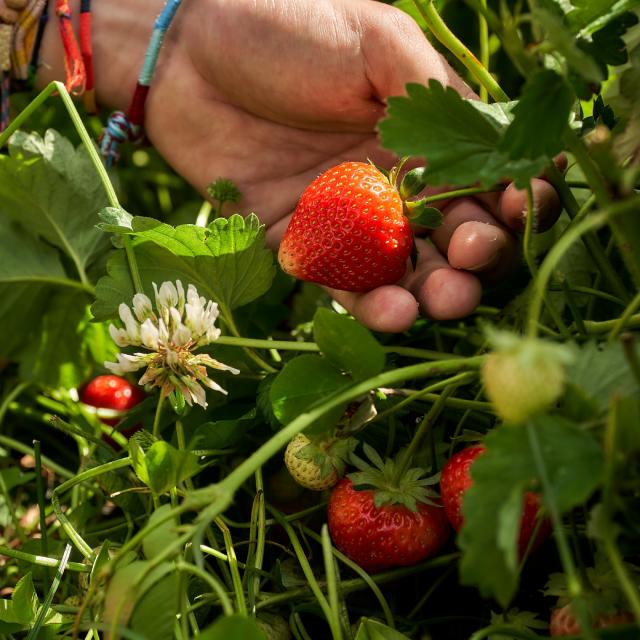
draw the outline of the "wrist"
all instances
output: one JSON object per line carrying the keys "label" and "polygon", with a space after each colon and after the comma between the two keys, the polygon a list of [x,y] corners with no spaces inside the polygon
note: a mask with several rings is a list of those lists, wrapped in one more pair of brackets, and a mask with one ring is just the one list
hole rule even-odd
{"label": "wrist", "polygon": [[[113,0],[92,3],[92,39],[95,86],[98,104],[110,108],[125,109],[131,99],[156,17],[162,9],[163,0]],[[64,55],[58,29],[58,18],[55,12],[55,2],[50,0],[50,20],[43,38],[36,82],[38,86],[44,86],[54,80],[65,81]],[[74,32],[78,34],[79,0],[73,0],[69,3],[73,14]]]}

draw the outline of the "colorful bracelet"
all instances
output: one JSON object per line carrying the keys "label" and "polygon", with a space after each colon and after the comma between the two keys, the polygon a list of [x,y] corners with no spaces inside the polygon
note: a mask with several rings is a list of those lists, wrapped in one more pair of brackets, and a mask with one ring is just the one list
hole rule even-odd
{"label": "colorful bracelet", "polygon": [[46,10],[47,0],[0,0],[0,72],[2,76],[0,80],[0,130],[4,130],[8,126],[10,115],[10,100],[12,76],[19,82],[27,80],[29,75],[29,64],[31,57],[31,53],[37,40],[38,27],[40,17]]}
{"label": "colorful bracelet", "polygon": [[[0,130],[4,130],[8,125],[10,117],[10,98],[11,90],[18,91],[30,88],[38,68],[40,51],[44,31],[48,22],[48,0],[0,0],[0,108]],[[59,29],[64,51],[66,75],[65,85],[72,95],[83,95],[87,111],[92,114],[97,111],[95,103],[92,53],[90,0],[82,0],[80,18],[80,47],[76,41],[71,22],[72,15],[68,0],[55,0],[55,11],[59,21]]]}
{"label": "colorful bracelet", "polygon": [[108,167],[112,166],[119,158],[119,146],[126,142],[140,142],[144,136],[143,130],[145,106],[146,100],[164,38],[181,3],[181,0],[167,0],[161,13],[156,20],[144,60],[130,104],[126,112],[116,111],[111,114],[100,140],[100,149]]}

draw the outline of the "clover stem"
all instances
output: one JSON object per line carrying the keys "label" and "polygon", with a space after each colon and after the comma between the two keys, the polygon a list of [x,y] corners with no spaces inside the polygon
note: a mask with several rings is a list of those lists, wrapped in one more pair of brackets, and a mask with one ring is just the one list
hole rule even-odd
{"label": "clover stem", "polygon": [[478,83],[497,101],[509,101],[508,97],[486,68],[476,57],[453,33],[444,22],[436,10],[432,0],[413,0],[414,4],[435,37],[466,67]]}
{"label": "clover stem", "polygon": [[159,438],[160,426],[160,422],[162,410],[164,402],[164,396],[160,392],[156,408],[153,424],[152,431],[153,435],[157,438]]}
{"label": "clover stem", "polygon": [[[268,373],[275,373],[277,370],[269,364],[250,348],[245,343],[244,348],[246,355],[252,360],[264,371]],[[227,308],[220,305],[220,309],[225,322],[230,332],[237,338],[243,339],[240,335],[239,331],[235,323],[232,313]],[[271,346],[267,348],[274,348]]]}

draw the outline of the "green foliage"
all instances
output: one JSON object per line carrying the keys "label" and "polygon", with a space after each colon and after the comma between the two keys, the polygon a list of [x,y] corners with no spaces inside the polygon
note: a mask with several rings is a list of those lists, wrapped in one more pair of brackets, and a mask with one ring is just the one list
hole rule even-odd
{"label": "green foliage", "polygon": [[266,636],[262,630],[255,621],[236,614],[227,616],[221,617],[212,625],[201,632],[198,637],[202,640],[267,640]]}
{"label": "green foliage", "polygon": [[[513,109],[514,119],[507,129],[502,140],[501,147],[513,160],[524,159],[535,160],[539,158],[551,158],[560,152],[563,147],[562,137],[565,130],[574,101],[574,96],[571,89],[560,75],[550,70],[542,70],[531,76],[524,88],[520,101]],[[531,136],[531,131],[539,131],[541,135]]]}
{"label": "green foliage", "polygon": [[[302,355],[288,362],[272,383],[269,391],[273,409],[275,415],[281,422],[285,424],[322,402],[329,396],[349,386],[350,381],[326,359],[313,355]],[[306,431],[310,434],[318,434],[334,428],[346,407],[346,404],[327,412]]]}
{"label": "green foliage", "polygon": [[327,309],[321,308],[315,314],[313,322],[314,338],[324,356],[336,367],[350,373],[355,380],[363,380],[374,376],[381,372],[385,364],[385,355],[383,349],[373,336],[370,331],[354,320],[348,317],[340,315]]}
{"label": "green foliage", "polygon": [[58,249],[72,261],[78,271],[84,272],[95,258],[106,250],[109,241],[95,227],[98,212],[106,203],[105,192],[84,148],[75,149],[71,143],[54,130],[48,130],[43,139],[37,134],[16,133],[11,140],[8,156],[0,156],[0,198],[2,202],[2,213],[22,224],[28,220],[28,230]]}
{"label": "green foliage", "polygon": [[[511,178],[520,186],[524,186],[532,176],[539,174],[548,160],[548,156],[523,156],[522,129],[532,122],[548,116],[552,106],[551,121],[557,123],[564,116],[564,127],[568,126],[568,107],[563,106],[559,115],[555,116],[555,105],[551,104],[544,110],[534,103],[539,84],[532,85],[532,98],[519,110],[518,122],[508,127],[499,120],[508,112],[506,104],[500,112],[494,108],[489,116],[485,108],[476,108],[450,87],[445,88],[435,80],[430,80],[428,86],[413,84],[407,86],[407,97],[394,97],[389,99],[388,117],[379,124],[383,145],[400,155],[415,155],[425,157],[428,166],[424,178],[430,184],[464,185],[476,182],[488,187],[505,178]],[[548,136],[545,128],[536,130],[537,141],[535,147],[524,150],[529,154],[533,151],[552,149],[558,144],[557,135],[560,127],[552,127]],[[565,95],[564,85],[558,80],[559,94]]]}
{"label": "green foliage", "polygon": [[619,343],[600,345],[592,340],[581,348],[575,361],[568,369],[568,377],[569,385],[576,387],[590,400],[599,412],[606,411],[614,395],[626,396],[632,394],[637,397],[640,392],[637,382],[631,372],[622,348]]}
{"label": "green foliage", "polygon": [[355,640],[408,640],[408,637],[378,621],[371,619],[363,619],[361,622],[355,637]]}
{"label": "green foliage", "polygon": [[189,451],[179,450],[167,442],[159,440],[147,447],[148,434],[140,432],[132,437],[129,443],[130,452],[134,469],[139,479],[148,486],[155,493],[160,494],[164,493],[198,472],[200,468],[197,457]]}
{"label": "green foliage", "polygon": [[137,560],[118,570],[110,580],[105,597],[104,616],[107,622],[117,621],[120,626],[159,640],[172,640],[174,636],[175,617],[178,611],[178,588],[179,576],[172,564],[165,562],[153,567],[149,561]]}
{"label": "green foliage", "polygon": [[[252,213],[246,219],[239,215],[216,219],[206,228],[188,224],[174,227],[150,218],[135,217],[130,220],[131,228],[114,226],[118,216],[108,209],[105,218],[108,230],[129,234],[134,238],[133,247],[145,292],[152,295],[152,282],[160,283],[169,280],[181,279],[184,285],[194,284],[200,294],[215,301],[228,312],[257,298],[269,289],[275,273],[272,253],[264,246],[264,227]],[[135,292],[124,251],[118,251],[111,258],[107,266],[108,275],[98,282],[93,312],[98,320],[116,317],[119,304],[130,302]]]}
{"label": "green foliage", "polygon": [[528,428],[504,425],[488,434],[484,442],[488,450],[475,461],[472,470],[473,486],[466,492],[463,508],[465,521],[458,540],[463,553],[461,564],[461,576],[464,583],[477,586],[485,597],[494,597],[504,607],[511,601],[518,584],[517,538],[524,491],[541,489],[541,478],[527,429],[534,429],[540,444],[544,463],[549,479],[552,495],[543,495],[543,505],[552,498],[562,514],[588,499],[601,483],[603,461],[600,446],[588,433],[576,425],[557,417],[541,416],[531,423]]}

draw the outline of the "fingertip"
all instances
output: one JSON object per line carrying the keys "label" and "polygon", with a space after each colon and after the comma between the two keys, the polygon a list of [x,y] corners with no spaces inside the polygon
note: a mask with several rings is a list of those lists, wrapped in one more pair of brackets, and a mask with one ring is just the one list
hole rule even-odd
{"label": "fingertip", "polygon": [[[556,221],[562,209],[560,198],[552,185],[544,180],[534,178],[531,182],[536,217],[534,223],[535,232],[542,232],[548,230]],[[525,225],[527,212],[527,191],[518,189],[511,183],[505,190],[502,196],[499,209],[501,220],[509,227],[516,230],[523,230]]]}
{"label": "fingertip", "polygon": [[482,289],[479,279],[471,273],[456,270],[449,267],[443,267],[432,272],[426,279],[421,289],[419,300],[424,313],[435,320],[450,320],[462,318],[472,313],[481,301]]}
{"label": "fingertip", "polygon": [[381,332],[396,333],[409,329],[416,321],[418,314],[418,303],[410,292],[396,285],[385,285],[363,294],[356,294],[340,291],[330,290],[331,295],[359,321],[372,330]]}

